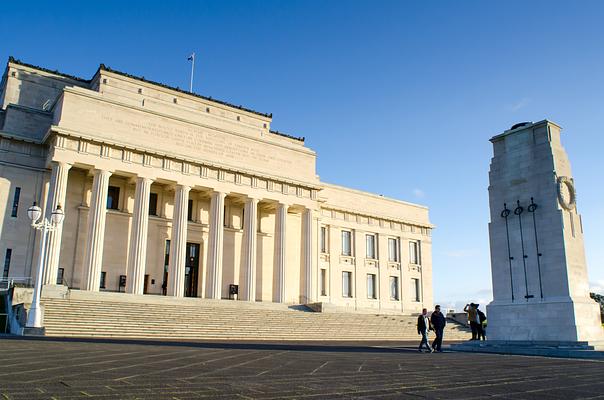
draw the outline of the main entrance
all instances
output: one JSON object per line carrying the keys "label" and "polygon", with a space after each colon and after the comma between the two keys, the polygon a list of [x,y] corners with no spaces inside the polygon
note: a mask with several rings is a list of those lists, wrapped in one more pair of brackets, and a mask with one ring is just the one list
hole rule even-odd
{"label": "main entrance", "polygon": [[199,261],[200,245],[193,243],[187,243],[186,248],[185,274],[184,285],[184,297],[197,297],[198,280],[199,272]]}

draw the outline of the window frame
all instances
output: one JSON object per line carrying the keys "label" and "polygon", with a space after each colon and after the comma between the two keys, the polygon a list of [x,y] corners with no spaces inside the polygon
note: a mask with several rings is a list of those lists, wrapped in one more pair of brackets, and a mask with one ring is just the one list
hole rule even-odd
{"label": "window frame", "polygon": [[[397,263],[400,262],[399,240],[399,238],[395,237],[389,237],[388,240],[388,258],[389,262]],[[391,244],[393,244],[393,247],[391,247]],[[393,252],[391,251],[394,250]]]}
{"label": "window frame", "polygon": [[367,298],[369,299],[373,299],[373,300],[377,299],[377,289],[376,274],[371,273],[367,273]]}
{"label": "window frame", "polygon": [[[400,300],[400,296],[399,291],[400,293],[399,286],[399,277],[397,276],[392,276],[392,274],[389,278],[389,296],[391,301],[398,301]],[[393,292],[393,287],[395,288],[394,293]],[[393,286],[393,282],[394,282],[394,286]]]}
{"label": "window frame", "polygon": [[[421,265],[421,246],[420,241],[413,240],[409,240],[409,263],[415,265]],[[414,251],[411,251],[413,247]]]}
{"label": "window frame", "polygon": [[[377,258],[377,235],[368,233],[367,235],[366,233],[366,257],[367,259],[376,260]],[[370,246],[369,245],[371,241],[371,255],[369,251],[370,250]]]}
{"label": "window frame", "polygon": [[[342,271],[342,297],[347,298],[353,298],[352,287],[352,272],[348,271]],[[347,295],[346,296],[345,285],[345,281],[348,291]]]}
{"label": "window frame", "polygon": [[8,278],[8,277],[10,273],[10,266],[12,255],[12,248],[7,248],[5,252],[4,266],[3,271],[3,278]]}
{"label": "window frame", "polygon": [[[352,257],[352,231],[348,230],[342,230],[341,233],[341,255],[343,256]],[[347,245],[348,243],[348,250],[346,253],[344,244],[346,243],[345,238],[346,235],[348,239]]]}
{"label": "window frame", "polygon": [[149,207],[148,214],[151,216],[158,216],[158,208],[159,198],[158,193],[152,192],[150,192],[149,197]]}
{"label": "window frame", "polygon": [[327,296],[327,269],[325,268],[321,268],[320,271],[320,295],[323,296]]}
{"label": "window frame", "polygon": [[320,229],[320,252],[323,254],[327,254],[329,253],[328,249],[327,234],[327,227],[325,226],[321,226]]}
{"label": "window frame", "polygon": [[[120,200],[120,194],[121,188],[118,186],[109,185],[107,190],[106,209],[109,210],[119,210]],[[117,195],[115,197],[111,194],[114,193]],[[110,198],[111,200],[111,205],[110,202]]]}
{"label": "window frame", "polygon": [[16,218],[18,215],[19,202],[20,202],[21,187],[15,187],[15,190],[13,194],[13,202],[11,212],[11,217]]}

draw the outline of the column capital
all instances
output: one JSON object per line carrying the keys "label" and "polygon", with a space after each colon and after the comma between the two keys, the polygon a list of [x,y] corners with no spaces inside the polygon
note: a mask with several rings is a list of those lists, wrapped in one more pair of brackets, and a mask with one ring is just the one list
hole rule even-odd
{"label": "column capital", "polygon": [[62,161],[56,160],[52,160],[50,161],[51,167],[54,167],[56,164],[56,166],[64,168],[68,170],[72,167],[72,164]]}

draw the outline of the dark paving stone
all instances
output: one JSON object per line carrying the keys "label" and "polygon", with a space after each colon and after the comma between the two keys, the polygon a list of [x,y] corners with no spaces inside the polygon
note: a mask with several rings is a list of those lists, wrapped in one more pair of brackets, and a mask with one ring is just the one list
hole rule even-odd
{"label": "dark paving stone", "polygon": [[483,399],[596,399],[604,394],[604,362],[567,359],[463,353],[421,354],[414,350],[416,344],[386,343],[365,344],[301,343],[214,342],[210,343],[112,340],[25,338],[0,337],[0,399],[124,399],[311,399]]}

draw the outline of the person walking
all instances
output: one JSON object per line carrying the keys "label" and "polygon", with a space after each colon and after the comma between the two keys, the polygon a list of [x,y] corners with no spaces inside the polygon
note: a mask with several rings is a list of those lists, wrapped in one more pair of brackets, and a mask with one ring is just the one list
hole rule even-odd
{"label": "person walking", "polygon": [[472,340],[479,340],[478,333],[479,322],[480,323],[477,312],[477,309],[479,305],[474,303],[470,303],[465,305],[464,310],[468,315],[468,321],[469,321],[472,333]]}
{"label": "person walking", "polygon": [[435,332],[436,336],[432,344],[433,349],[438,352],[442,352],[442,342],[444,333],[444,329],[446,325],[446,318],[442,313],[440,309],[440,305],[436,305],[434,311],[431,315],[430,320],[432,326]]}
{"label": "person walking", "polygon": [[428,336],[428,332],[432,329],[430,321],[427,314],[427,310],[428,309],[424,308],[421,315],[418,317],[417,328],[418,332],[422,337],[418,350],[421,353],[424,343],[429,353],[431,353],[434,351],[429,342]]}

